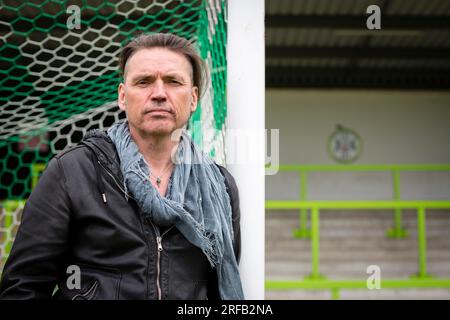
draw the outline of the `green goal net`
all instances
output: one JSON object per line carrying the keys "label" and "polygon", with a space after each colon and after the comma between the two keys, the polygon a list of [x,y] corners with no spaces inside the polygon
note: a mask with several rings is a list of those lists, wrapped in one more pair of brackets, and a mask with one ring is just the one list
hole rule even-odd
{"label": "green goal net", "polygon": [[121,48],[130,38],[144,32],[171,32],[192,40],[203,58],[207,61],[211,81],[190,123],[191,132],[195,141],[220,164],[225,162],[224,141],[226,110],[226,2],[221,0],[136,1],[72,0],[35,1],[3,0],[0,4],[0,208],[0,274],[11,247],[19,223],[22,208],[46,164],[53,155],[78,143],[87,131],[95,128],[104,129],[125,116],[117,106],[117,87],[119,83],[118,64],[118,55]]}

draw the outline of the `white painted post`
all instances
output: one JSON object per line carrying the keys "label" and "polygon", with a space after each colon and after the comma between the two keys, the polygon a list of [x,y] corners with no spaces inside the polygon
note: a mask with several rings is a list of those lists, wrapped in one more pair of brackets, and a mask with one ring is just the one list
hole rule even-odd
{"label": "white painted post", "polygon": [[[227,119],[227,129],[242,135],[237,140],[244,145],[247,138],[247,148],[236,148],[236,139],[232,140],[226,135],[226,142],[227,167],[235,178],[239,190],[240,200],[242,245],[240,269],[244,292],[246,299],[264,299],[264,242],[265,232],[264,228],[265,214],[264,204],[265,198],[265,167],[264,131],[265,125],[265,70],[264,19],[264,0],[228,0],[227,68],[227,104],[228,108]],[[236,154],[235,159],[228,159],[228,154]],[[246,159],[251,161],[243,161],[236,163],[236,159]],[[248,153],[251,148],[252,152],[250,159]]]}

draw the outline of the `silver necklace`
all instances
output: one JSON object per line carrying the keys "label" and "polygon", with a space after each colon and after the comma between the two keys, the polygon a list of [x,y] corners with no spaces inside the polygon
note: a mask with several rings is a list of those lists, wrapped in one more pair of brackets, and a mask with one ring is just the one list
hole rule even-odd
{"label": "silver necklace", "polygon": [[170,168],[172,163],[169,163],[169,164],[159,176],[155,176],[152,172],[152,170],[150,170],[150,175],[154,177],[156,180],[157,187],[159,188],[162,181],[161,178],[165,175],[166,171]]}

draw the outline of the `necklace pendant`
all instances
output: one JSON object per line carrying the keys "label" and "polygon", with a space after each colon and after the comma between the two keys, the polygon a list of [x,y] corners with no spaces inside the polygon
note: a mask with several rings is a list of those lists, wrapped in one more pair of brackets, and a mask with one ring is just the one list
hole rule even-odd
{"label": "necklace pendant", "polygon": [[160,187],[161,179],[158,177],[156,180],[157,186]]}

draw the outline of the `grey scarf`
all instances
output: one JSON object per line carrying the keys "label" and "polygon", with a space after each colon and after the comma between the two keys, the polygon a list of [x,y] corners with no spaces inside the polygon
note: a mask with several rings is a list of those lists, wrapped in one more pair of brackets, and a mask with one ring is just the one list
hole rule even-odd
{"label": "grey scarf", "polygon": [[175,225],[188,241],[202,250],[212,267],[216,269],[218,277],[219,294],[222,299],[244,299],[239,272],[233,249],[233,236],[232,217],[230,201],[222,174],[212,160],[195,145],[186,133],[182,134],[176,153],[177,162],[174,169],[171,185],[168,189],[167,197],[161,197],[150,181],[149,167],[130,134],[127,121],[123,121],[112,126],[107,132],[115,145],[120,159],[125,188],[129,190],[146,216],[158,225],[163,226]]}

